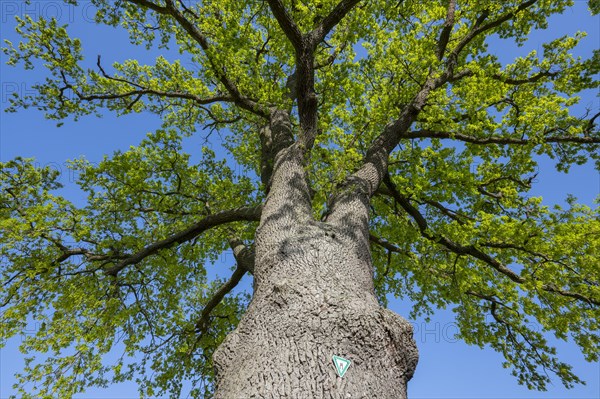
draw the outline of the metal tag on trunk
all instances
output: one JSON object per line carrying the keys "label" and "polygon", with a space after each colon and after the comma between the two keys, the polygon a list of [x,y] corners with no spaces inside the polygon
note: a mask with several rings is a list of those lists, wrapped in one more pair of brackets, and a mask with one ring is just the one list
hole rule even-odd
{"label": "metal tag on trunk", "polygon": [[351,363],[351,361],[347,359],[334,355],[332,357],[337,373],[340,377],[343,377],[348,369]]}

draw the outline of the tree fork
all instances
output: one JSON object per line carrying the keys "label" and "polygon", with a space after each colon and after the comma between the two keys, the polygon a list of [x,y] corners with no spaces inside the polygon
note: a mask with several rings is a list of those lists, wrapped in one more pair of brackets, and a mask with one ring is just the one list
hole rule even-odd
{"label": "tree fork", "polygon": [[[368,205],[355,210],[356,201],[338,204],[338,209],[347,207],[343,217],[330,222],[318,222],[313,219],[308,182],[303,164],[303,154],[297,142],[286,146],[291,136],[291,126],[287,112],[275,111],[272,115],[269,129],[272,145],[277,146],[269,191],[264,206],[255,241],[254,292],[252,301],[234,332],[230,333],[213,356],[216,381],[216,398],[276,398],[287,397],[331,399],[352,397],[405,398],[407,382],[413,374],[418,357],[411,326],[406,320],[379,305],[375,295],[368,225]],[[343,378],[337,376],[332,359],[333,354],[352,360],[351,368]]]}

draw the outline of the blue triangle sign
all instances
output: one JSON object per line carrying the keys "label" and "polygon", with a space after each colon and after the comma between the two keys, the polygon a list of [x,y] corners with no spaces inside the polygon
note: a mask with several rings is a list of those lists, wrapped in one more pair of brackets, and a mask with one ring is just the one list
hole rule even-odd
{"label": "blue triangle sign", "polygon": [[340,377],[343,377],[348,369],[351,363],[351,361],[347,359],[334,355],[332,357],[337,373]]}

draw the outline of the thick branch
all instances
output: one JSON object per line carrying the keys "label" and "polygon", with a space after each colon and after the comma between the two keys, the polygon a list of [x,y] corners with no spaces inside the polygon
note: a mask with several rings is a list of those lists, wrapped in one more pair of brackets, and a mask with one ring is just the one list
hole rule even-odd
{"label": "thick branch", "polygon": [[300,149],[305,155],[311,150],[318,133],[317,127],[318,109],[317,97],[314,87],[315,79],[314,52],[318,45],[325,37],[360,0],[342,0],[323,20],[316,28],[304,36],[285,8],[281,0],[267,0],[272,12],[281,28],[294,47],[296,55],[296,65],[294,89],[293,97],[297,98],[300,127],[299,137]]}
{"label": "thick branch", "polygon": [[286,231],[293,227],[297,227],[299,222],[312,217],[311,197],[308,179],[304,164],[303,153],[294,139],[290,115],[285,111],[273,109],[271,116],[270,125],[261,130],[263,145],[263,165],[262,178],[267,188],[267,196],[261,218],[261,230],[271,232],[268,239],[274,239],[272,232],[279,232]]}
{"label": "thick branch", "polygon": [[447,15],[438,41],[437,50],[437,57],[440,61],[443,57],[455,22],[454,14],[455,16],[456,0],[449,0],[447,11]]}
{"label": "thick branch", "polygon": [[543,78],[548,77],[553,78],[558,76],[558,72],[542,71],[535,74],[530,77],[521,79],[511,78],[505,77],[501,75],[494,75],[493,78],[507,84],[514,85],[518,85],[537,82]]}
{"label": "thick branch", "polygon": [[230,245],[232,249],[233,253],[238,265],[242,267],[246,271],[253,274],[254,272],[255,253],[253,247],[249,247],[244,244],[240,239],[234,238],[236,239],[230,239]]}
{"label": "thick branch", "polygon": [[114,260],[123,259],[127,257],[126,255],[110,254],[97,254],[93,253],[87,249],[83,248],[66,248],[62,249],[62,254],[52,263],[57,264],[61,263],[70,258],[74,256],[84,256],[86,261],[92,262],[97,261],[109,261]]}
{"label": "thick branch", "polygon": [[291,16],[287,11],[281,0],[267,0],[271,10],[281,28],[294,47],[297,53],[301,53],[303,51],[304,43],[303,35]]}
{"label": "thick branch", "polygon": [[[518,85],[537,82],[546,77],[553,78],[557,77],[559,74],[559,72],[541,71],[531,76],[526,78],[512,78],[504,76],[500,74],[494,74],[491,78],[506,84],[514,85]],[[450,81],[454,82],[462,78],[474,76],[474,72],[468,69],[464,69],[459,72],[455,73],[450,80]]]}
{"label": "thick branch", "polygon": [[301,147],[301,151],[305,154],[309,153],[313,146],[318,133],[317,129],[318,123],[318,102],[316,93],[314,87],[314,54],[310,53],[297,56],[296,64],[297,82],[297,94],[299,119],[300,123],[299,142]]}
{"label": "thick branch", "polygon": [[295,83],[292,83],[298,103],[298,109],[300,125],[299,139],[301,152],[305,153],[310,151],[317,133],[317,115],[318,107],[316,94],[314,88],[314,46],[307,46],[308,40],[311,36],[303,36],[298,27],[280,0],[268,0],[269,5],[273,14],[277,20],[281,28],[294,47],[296,59]]}
{"label": "thick branch", "polygon": [[257,206],[253,207],[245,207],[221,212],[208,216],[184,230],[174,234],[164,239],[149,245],[138,252],[130,256],[111,267],[104,270],[106,274],[115,276],[122,270],[129,265],[138,263],[161,250],[173,247],[174,245],[189,241],[210,228],[237,221],[259,221],[262,210],[262,206]]}
{"label": "thick branch", "polygon": [[271,113],[269,124],[263,127],[259,131],[259,135],[261,142],[261,180],[265,188],[266,194],[269,191],[275,160],[278,153],[284,149],[290,146],[294,143],[294,138],[291,123],[287,112],[279,110],[272,110]]}
{"label": "thick branch", "polygon": [[151,1],[147,0],[127,0],[129,1],[136,4],[141,6],[152,10],[160,14],[164,15],[168,15],[169,13],[166,7],[163,7],[156,4]]}
{"label": "thick branch", "polygon": [[321,43],[333,28],[357,5],[362,0],[341,0],[336,6],[317,26],[310,34],[311,39],[310,43],[313,49]]}
{"label": "thick branch", "polygon": [[[379,187],[384,176],[387,172],[389,155],[416,119],[425,105],[430,92],[445,83],[451,77],[447,72],[438,77],[429,77],[421,89],[402,110],[399,117],[393,122],[386,125],[383,132],[371,143],[360,169],[348,177],[340,190],[332,202],[331,208],[333,209],[332,215],[335,219],[335,204],[343,202],[350,203],[354,201],[346,197],[355,197],[361,202],[366,203]],[[340,207],[338,212],[344,212]]]}
{"label": "thick branch", "polygon": [[[406,132],[402,137],[407,139],[426,138],[451,139],[481,145],[493,144],[506,145],[526,145],[532,142],[528,139],[509,137],[494,136],[488,137],[476,137],[460,133],[442,132],[427,130]],[[548,143],[566,143],[595,144],[600,143],[600,136],[596,137],[592,136],[545,136],[544,141]]]}
{"label": "thick branch", "polygon": [[[458,54],[475,35],[479,33],[478,29],[488,15],[485,14],[478,19],[470,32],[453,51],[446,64],[446,70],[437,76],[430,74],[420,89],[408,104],[404,106],[398,118],[385,126],[384,130],[372,143],[367,152],[365,159],[361,168],[346,180],[346,185],[353,184],[357,186],[356,194],[361,191],[369,197],[375,193],[387,171],[389,155],[406,133],[424,107],[431,92],[450,81],[455,81],[468,75],[462,72],[455,75],[454,70],[458,61]],[[344,195],[338,195],[334,202],[339,201]],[[448,12],[453,12],[450,8]]]}

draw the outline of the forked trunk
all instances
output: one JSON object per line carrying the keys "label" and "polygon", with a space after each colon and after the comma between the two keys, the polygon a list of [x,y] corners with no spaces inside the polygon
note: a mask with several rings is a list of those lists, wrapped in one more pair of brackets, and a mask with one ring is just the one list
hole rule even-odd
{"label": "forked trunk", "polygon": [[[327,222],[315,222],[311,216],[309,194],[299,152],[295,145],[280,152],[273,170],[272,185],[264,207],[261,222],[256,234],[254,275],[255,283],[252,302],[235,331],[229,335],[214,355],[217,384],[216,399],[274,398],[392,398],[406,398],[406,383],[412,376],[418,357],[411,326],[406,320],[379,305],[374,294],[372,264],[369,250],[368,209],[364,201],[350,199],[337,205]],[[333,359],[334,354],[351,362],[342,378],[338,375]]]}

